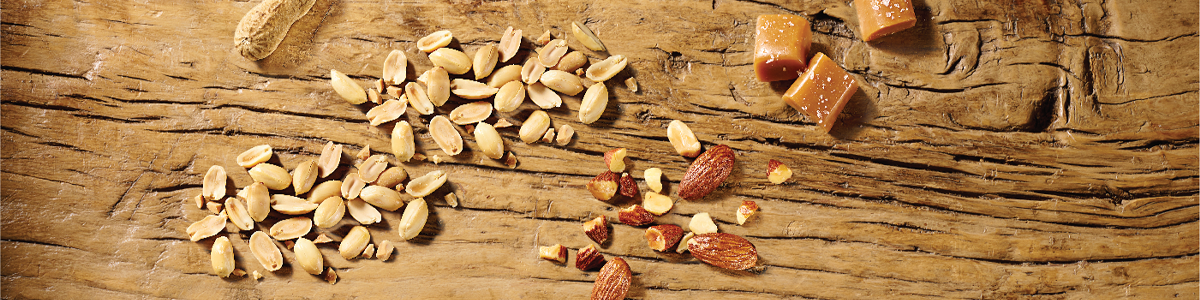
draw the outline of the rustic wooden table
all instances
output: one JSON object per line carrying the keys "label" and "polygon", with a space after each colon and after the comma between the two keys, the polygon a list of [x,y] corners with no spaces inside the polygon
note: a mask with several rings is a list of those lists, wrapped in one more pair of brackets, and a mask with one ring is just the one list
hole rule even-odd
{"label": "rustic wooden table", "polygon": [[[258,1],[65,1],[3,0],[2,19],[2,252],[2,298],[585,298],[597,274],[537,259],[537,246],[560,243],[575,250],[591,243],[580,231],[581,222],[601,214],[615,218],[617,207],[591,198],[583,185],[605,168],[599,154],[614,147],[629,147],[635,177],[650,166],[664,169],[671,193],[690,162],[676,154],[664,137],[667,121],[687,121],[705,145],[727,144],[737,151],[737,165],[728,183],[700,202],[681,202],[658,222],[684,225],[697,212],[711,212],[723,232],[745,236],[757,246],[762,267],[750,272],[725,271],[681,255],[656,253],[646,247],[642,229],[615,223],[612,243],[600,248],[605,256],[626,258],[635,274],[629,298],[867,298],[1197,299],[1200,274],[1198,123],[1198,7],[1194,1],[992,1],[916,0],[917,27],[876,42],[862,43],[851,1],[507,1],[423,2],[322,0],[294,27],[277,52],[259,63],[246,60],[232,50],[235,23]],[[609,54],[582,50],[595,62],[613,53],[629,56],[629,68],[609,83],[612,101],[600,122],[584,126],[575,119],[580,97],[566,97],[564,107],[550,110],[554,125],[571,124],[579,133],[569,146],[521,143],[514,129],[501,129],[507,146],[521,161],[515,170],[481,155],[468,135],[466,152],[440,164],[413,162],[402,165],[413,175],[439,169],[450,173],[450,185],[430,199],[432,216],[421,238],[400,244],[392,260],[343,260],[333,244],[321,248],[341,279],[334,286],[291,265],[292,251],[284,250],[288,266],[259,280],[215,277],[208,259],[212,238],[191,243],[183,229],[209,213],[190,202],[210,165],[224,165],[238,189],[252,181],[233,157],[254,145],[271,144],[286,168],[318,155],[327,140],[346,145],[347,159],[365,145],[388,153],[390,126],[370,127],[361,108],[340,100],[329,87],[329,68],[346,71],[364,84],[377,77],[389,50],[405,49],[416,71],[432,66],[414,42],[431,31],[450,29],[466,53],[497,40],[508,25],[522,30],[530,41],[547,29],[582,49],[565,31],[572,21],[585,21],[608,46]],[[859,88],[830,135],[778,99],[789,83],[761,84],[752,77],[753,26],[758,14],[803,14],[813,22],[814,50],[828,55],[860,79]],[[765,181],[767,160],[777,159],[792,167],[796,176],[781,186]],[[440,154],[425,129],[430,117],[408,112],[423,153]],[[245,235],[226,233],[234,242],[240,269],[264,270],[248,253]],[[397,239],[398,213],[385,213],[384,223],[370,227],[376,241]],[[742,200],[757,200],[762,214],[740,227],[733,212]],[[528,102],[519,111],[498,115],[518,124],[537,108]],[[338,237],[358,223],[348,218],[327,233]],[[463,197],[455,209],[437,196],[452,191]],[[634,93],[621,82],[635,76],[641,89]],[[437,111],[443,115],[463,100],[453,99]]]}

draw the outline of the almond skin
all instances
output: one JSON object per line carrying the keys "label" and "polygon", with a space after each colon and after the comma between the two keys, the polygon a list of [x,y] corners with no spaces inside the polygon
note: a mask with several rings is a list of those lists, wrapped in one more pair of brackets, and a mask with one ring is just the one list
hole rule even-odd
{"label": "almond skin", "polygon": [[792,171],[785,165],[782,162],[772,159],[768,163],[768,170],[767,174],[769,181],[775,184],[781,184],[786,181],[792,177]]}
{"label": "almond skin", "polygon": [[738,208],[737,213],[737,220],[739,225],[744,225],[747,219],[753,216],[759,208],[755,201],[743,201],[742,205]]}
{"label": "almond skin", "polygon": [[588,271],[600,268],[605,264],[605,260],[602,254],[601,254],[596,250],[595,245],[590,244],[587,246],[579,250],[576,256],[576,267],[582,271]]}
{"label": "almond skin", "polygon": [[621,258],[618,257],[605,264],[599,273],[592,291],[590,299],[595,300],[617,300],[624,299],[631,285],[632,272],[628,264]]}
{"label": "almond skin", "polygon": [[641,199],[639,191],[636,183],[633,177],[627,173],[623,173],[621,177],[618,182],[619,186],[619,193],[623,196],[627,197],[630,199]]}
{"label": "almond skin", "polygon": [[731,148],[725,145],[718,145],[711,148],[698,157],[689,167],[679,185],[679,196],[684,199],[689,200],[697,200],[711,193],[721,184],[725,181],[731,172],[735,161],[735,155]]}
{"label": "almond skin", "polygon": [[622,223],[633,226],[641,226],[649,224],[654,220],[654,215],[647,211],[640,205],[634,205],[619,211],[619,219]]}
{"label": "almond skin", "polygon": [[665,252],[673,248],[678,244],[684,233],[683,229],[679,225],[667,224],[665,225],[659,225],[650,227],[646,232],[645,237],[650,248],[656,251]]}
{"label": "almond skin", "polygon": [[613,198],[616,194],[619,187],[618,182],[619,178],[617,174],[610,171],[605,171],[594,178],[587,184],[587,188],[596,199],[603,201],[607,201]]}
{"label": "almond skin", "polygon": [[594,219],[586,222],[582,225],[586,235],[592,240],[598,244],[603,244],[609,238],[609,231],[607,218],[602,215]]}
{"label": "almond skin", "polygon": [[708,233],[696,235],[688,242],[687,247],[694,257],[711,265],[732,270],[744,270],[755,266],[757,262],[757,252],[753,244],[740,236],[724,233]]}

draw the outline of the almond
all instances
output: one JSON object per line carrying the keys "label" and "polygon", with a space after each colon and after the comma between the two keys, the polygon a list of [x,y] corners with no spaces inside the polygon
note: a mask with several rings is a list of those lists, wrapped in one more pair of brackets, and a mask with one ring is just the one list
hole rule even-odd
{"label": "almond", "polygon": [[755,266],[758,258],[754,245],[747,240],[739,236],[725,233],[696,234],[687,244],[688,249],[697,259],[714,266],[732,270],[744,270]]}
{"label": "almond", "polygon": [[759,208],[755,201],[743,201],[741,206],[737,209],[737,220],[739,225],[744,225],[747,219],[753,216]]}
{"label": "almond", "polygon": [[716,225],[713,221],[711,217],[708,213],[699,213],[694,215],[689,224],[689,230],[697,234],[715,233],[719,230]]}
{"label": "almond", "polygon": [[725,181],[731,172],[735,161],[735,154],[727,145],[718,145],[713,147],[697,158],[689,167],[679,185],[679,196],[684,199],[689,200],[697,200],[709,194]]}
{"label": "almond", "polygon": [[768,161],[768,169],[767,174],[769,181],[775,184],[780,184],[790,179],[792,175],[792,171],[787,166],[776,160],[773,159]]}
{"label": "almond", "polygon": [[656,251],[664,252],[676,246],[682,237],[684,233],[683,229],[679,226],[671,224],[664,225],[651,226],[645,233],[645,237],[650,248]]}
{"label": "almond", "polygon": [[605,216],[602,215],[584,223],[583,226],[585,234],[592,240],[598,244],[603,244],[609,237],[609,226]]}
{"label": "almond", "polygon": [[673,199],[668,196],[653,192],[649,192],[644,195],[642,206],[650,213],[660,216],[670,211],[673,207]]}
{"label": "almond", "polygon": [[596,199],[603,201],[607,201],[613,198],[616,194],[619,188],[618,182],[619,178],[617,174],[610,171],[605,171],[594,178],[587,184],[587,188]]}
{"label": "almond", "polygon": [[620,221],[625,224],[637,227],[649,224],[654,221],[654,215],[645,210],[641,205],[634,205],[620,210],[618,216]]}
{"label": "almond", "polygon": [[555,262],[561,264],[565,264],[567,260],[567,248],[559,244],[556,244],[551,246],[544,246],[539,248],[539,257],[546,260]]}
{"label": "almond", "polygon": [[605,260],[602,254],[601,255],[592,243],[583,248],[577,252],[576,259],[576,266],[579,270],[586,271],[594,270],[600,268],[605,264]]}
{"label": "almond", "polygon": [[662,170],[658,168],[649,168],[644,171],[643,177],[646,182],[648,187],[653,191],[657,193],[661,193],[663,189],[662,180]]}
{"label": "almond", "polygon": [[621,258],[618,257],[604,265],[597,276],[591,295],[590,299],[595,300],[619,300],[624,299],[631,285],[632,272],[627,263]]}
{"label": "almond", "polygon": [[608,151],[604,153],[604,162],[608,167],[611,172],[618,173],[624,172],[626,167],[627,157],[627,148],[616,148]]}
{"label": "almond", "polygon": [[619,192],[621,195],[630,199],[637,199],[641,198],[639,192],[638,186],[632,176],[627,173],[623,173],[621,177],[618,182],[620,187],[619,188]]}

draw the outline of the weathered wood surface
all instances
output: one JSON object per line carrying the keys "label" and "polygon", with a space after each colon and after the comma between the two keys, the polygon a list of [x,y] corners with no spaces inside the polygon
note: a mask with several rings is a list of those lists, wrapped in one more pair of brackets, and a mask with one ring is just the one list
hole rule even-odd
{"label": "weathered wood surface", "polygon": [[[605,168],[598,154],[613,147],[629,147],[638,178],[645,168],[658,167],[677,182],[689,162],[675,154],[663,135],[669,119],[685,120],[706,145],[728,144],[738,152],[738,165],[728,184],[701,202],[682,202],[659,223],[685,224],[695,212],[712,212],[723,231],[748,237],[758,247],[764,268],[754,273],[722,271],[684,256],[658,254],[646,248],[641,229],[615,224],[613,241],[602,253],[627,259],[635,274],[630,298],[872,298],[1197,299],[1200,274],[1198,210],[1198,15],[1195,1],[996,1],[916,0],[920,20],[915,28],[873,43],[860,42],[851,1],[678,1],[416,2],[320,0],[312,12],[298,22],[277,53],[259,63],[247,61],[231,50],[234,25],[257,1],[3,1],[2,11],[2,236],[2,297],[6,298],[586,298],[596,275],[537,259],[536,246],[561,243],[575,250],[589,243],[578,224],[600,213],[615,218],[616,207],[591,199],[582,185]],[[405,163],[411,174],[446,169],[463,205],[452,209],[435,193],[430,224],[416,243],[401,243],[392,261],[344,261],[330,245],[321,249],[342,280],[333,286],[290,265],[260,281],[217,278],[209,265],[210,240],[189,242],[183,229],[208,213],[190,204],[209,165],[224,165],[239,189],[251,180],[234,162],[235,155],[256,144],[274,144],[285,168],[317,155],[326,140],[349,145],[345,161],[362,146],[386,151],[391,126],[369,127],[362,108],[341,101],[328,87],[329,68],[342,70],[363,81],[375,78],[389,49],[406,49],[416,71],[432,66],[413,46],[417,38],[439,29],[451,29],[466,52],[498,39],[506,26],[520,28],[530,40],[548,29],[560,36],[572,20],[585,20],[614,53],[630,57],[629,69],[609,84],[613,100],[601,121],[588,127],[576,122],[577,96],[550,112],[555,125],[570,124],[578,130],[578,139],[567,147],[521,144],[514,129],[501,130],[521,165],[513,171],[473,150],[441,164]],[[852,71],[861,85],[831,136],[777,99],[788,83],[765,84],[753,81],[751,59],[754,17],[775,12],[807,15],[815,29],[814,47]],[[791,165],[797,175],[784,186],[767,183],[764,173],[768,158]],[[734,210],[741,200],[757,200],[763,213],[742,227],[735,224]],[[370,227],[376,241],[395,238],[399,213],[385,213],[385,224]],[[241,268],[261,271],[241,236],[231,233]],[[441,153],[420,124],[418,146],[431,155]],[[536,107],[530,104],[504,117],[519,123]],[[620,81],[635,75],[642,91],[631,93]],[[410,111],[406,119],[425,125],[429,118]],[[332,234],[344,234],[354,222],[348,218]],[[595,61],[607,55],[584,50]]]}

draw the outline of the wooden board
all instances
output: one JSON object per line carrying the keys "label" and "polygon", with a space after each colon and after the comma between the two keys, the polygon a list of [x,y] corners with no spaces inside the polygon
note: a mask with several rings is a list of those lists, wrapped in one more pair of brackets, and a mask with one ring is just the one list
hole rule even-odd
{"label": "wooden board", "polygon": [[[322,0],[294,26],[278,51],[260,63],[245,60],[232,49],[235,24],[258,1],[3,1],[2,5],[2,133],[2,250],[0,291],[4,298],[584,298],[590,293],[595,274],[537,259],[537,246],[559,243],[576,250],[589,244],[579,224],[600,214],[615,217],[618,206],[593,199],[583,185],[605,168],[599,154],[615,147],[629,147],[634,177],[650,166],[664,169],[671,195],[690,161],[675,154],[664,134],[669,120],[687,121],[706,147],[724,143],[737,151],[737,167],[727,183],[702,201],[682,201],[657,223],[684,224],[696,213],[711,212],[723,232],[745,236],[757,246],[763,266],[751,272],[724,271],[682,255],[656,253],[646,247],[642,229],[615,223],[612,243],[600,247],[605,257],[625,257],[635,274],[629,298],[868,298],[1197,299],[1200,276],[1200,190],[1197,5],[1188,1],[993,1],[917,0],[917,27],[869,44],[861,41],[850,1],[530,1],[418,2]],[[611,101],[600,122],[584,126],[576,120],[580,97],[565,97],[564,107],[548,110],[555,126],[569,124],[577,130],[576,141],[564,147],[520,142],[514,128],[500,130],[520,163],[515,170],[480,154],[468,134],[466,152],[438,164],[414,161],[402,165],[415,176],[437,169],[450,173],[450,185],[429,197],[432,213],[427,229],[414,242],[400,242],[392,260],[341,260],[334,244],[321,249],[341,279],[334,285],[294,267],[292,252],[284,250],[289,265],[259,281],[215,277],[208,258],[212,239],[191,243],[183,229],[207,214],[189,200],[200,192],[203,173],[214,164],[227,168],[234,188],[252,183],[234,156],[255,145],[272,144],[285,168],[316,157],[327,140],[346,145],[344,166],[362,146],[388,153],[391,124],[372,128],[363,115],[370,105],[352,106],[331,92],[328,70],[340,69],[364,84],[376,78],[390,49],[406,50],[411,62],[410,79],[432,65],[414,41],[435,30],[450,29],[466,53],[498,40],[507,25],[524,30],[525,45],[547,29],[596,61],[614,53],[628,56],[629,68],[608,83]],[[826,54],[859,78],[859,88],[830,135],[779,100],[790,82],[760,83],[752,78],[753,25],[758,14],[803,14],[813,23],[815,50]],[[589,51],[566,33],[572,21],[585,21],[608,46],[608,54]],[[764,170],[770,158],[791,166],[796,176],[782,186],[767,183]],[[424,127],[431,118],[409,111],[422,153],[441,154]],[[370,227],[374,241],[397,240],[398,213],[385,212],[384,223]],[[264,271],[248,253],[246,234],[230,233],[241,269]],[[736,225],[734,211],[742,200],[756,200],[763,211],[744,226]],[[537,108],[528,102],[518,111],[497,115],[518,124]],[[357,223],[347,218],[327,233],[337,237]],[[461,197],[459,208],[449,207],[441,196],[453,191]],[[454,98],[437,112],[444,114],[465,101]],[[640,90],[632,93],[622,81],[636,77]],[[281,219],[273,214],[261,227]]]}

